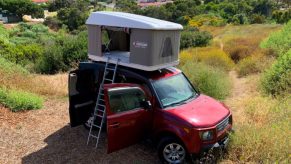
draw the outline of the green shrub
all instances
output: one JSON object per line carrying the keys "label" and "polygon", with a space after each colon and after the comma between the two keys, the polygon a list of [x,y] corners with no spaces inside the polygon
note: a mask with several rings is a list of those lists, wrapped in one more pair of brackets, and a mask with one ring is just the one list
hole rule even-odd
{"label": "green shrub", "polygon": [[21,91],[13,90],[9,90],[4,88],[0,88],[0,103],[9,108],[14,112],[20,111],[23,110],[27,110],[38,109],[42,108],[43,104],[43,99],[41,98],[37,95],[30,93]]}
{"label": "green shrub", "polygon": [[0,71],[5,73],[8,74],[20,73],[21,74],[29,74],[29,72],[25,69],[19,65],[18,65],[7,60],[1,57],[0,58]]}
{"label": "green shrub", "polygon": [[55,17],[47,17],[44,22],[44,25],[48,26],[49,28],[55,30],[59,30],[61,28],[62,24],[62,22]]}
{"label": "green shrub", "polygon": [[59,36],[54,44],[47,47],[45,51],[43,56],[39,59],[35,66],[35,68],[36,72],[43,73],[53,74],[62,71],[66,71],[70,68],[77,66],[77,63],[83,60],[87,59],[87,32],[82,32],[78,34],[80,35],[74,36],[67,35],[61,36]]}
{"label": "green shrub", "polygon": [[52,45],[54,46],[47,47],[47,48],[44,53],[44,54],[38,61],[35,66],[35,68],[36,72],[41,73],[52,74],[56,73],[60,71],[63,71],[68,69],[66,65],[63,63],[63,59],[62,50],[61,46]]}
{"label": "green shrub", "polygon": [[283,54],[285,54],[290,49],[291,45],[291,21],[289,21],[283,28],[281,31],[275,32],[270,35],[267,39],[262,42],[260,46],[263,48],[270,48],[274,50],[278,55]]}
{"label": "green shrub", "polygon": [[289,7],[289,9],[284,11],[280,10],[274,11],[272,14],[272,18],[276,20],[277,23],[287,23],[290,19],[291,21],[291,10]]}
{"label": "green shrub", "polygon": [[258,14],[255,14],[251,15],[251,18],[250,23],[255,24],[261,24],[266,22],[265,17],[265,16]]}
{"label": "green shrub", "polygon": [[258,56],[256,54],[252,54],[251,56],[245,58],[238,62],[236,69],[240,77],[245,76],[252,74],[259,73],[263,71],[269,66],[271,61],[272,61],[270,57],[270,59],[262,55]]}
{"label": "green shrub", "polygon": [[204,63],[187,62],[184,66],[180,67],[187,76],[194,86],[198,88],[201,92],[213,97],[221,100],[226,98],[229,95],[231,87],[231,84],[227,74],[223,71],[214,68],[204,64]]}
{"label": "green shrub", "polygon": [[183,49],[193,47],[200,47],[207,46],[211,40],[212,39],[212,35],[209,32],[205,31],[199,31],[198,29],[191,27],[193,28],[186,28],[183,32],[182,30],[181,36],[180,49]]}
{"label": "green shrub", "polygon": [[291,50],[288,51],[288,52],[283,55],[280,56],[277,60],[271,67],[271,68],[266,71],[263,75],[262,79],[261,80],[261,85],[264,92],[273,95],[277,95],[286,93],[289,94],[291,93]]}
{"label": "green shrub", "polygon": [[35,63],[42,55],[43,51],[43,47],[37,44],[18,45],[11,45],[11,44],[4,48],[5,49],[0,50],[1,56],[7,59],[8,60],[21,65],[24,66],[30,63]]}

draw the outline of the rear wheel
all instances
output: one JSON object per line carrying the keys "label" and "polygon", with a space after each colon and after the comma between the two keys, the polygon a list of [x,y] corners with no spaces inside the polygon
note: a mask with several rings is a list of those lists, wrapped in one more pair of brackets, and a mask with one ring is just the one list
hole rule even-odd
{"label": "rear wheel", "polygon": [[159,157],[162,162],[162,163],[166,163],[173,164],[173,163],[178,164],[182,163],[185,161],[187,152],[186,151],[186,150],[182,143],[180,143],[177,139],[170,137],[168,137],[161,140],[158,146],[158,151]]}

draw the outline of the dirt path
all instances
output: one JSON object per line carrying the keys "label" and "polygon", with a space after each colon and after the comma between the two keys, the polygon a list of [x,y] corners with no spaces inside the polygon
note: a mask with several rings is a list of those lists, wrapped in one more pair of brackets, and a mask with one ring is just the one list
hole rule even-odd
{"label": "dirt path", "polygon": [[240,77],[240,79],[235,71],[230,71],[229,74],[230,79],[232,82],[232,90],[230,96],[224,101],[225,103],[230,109],[233,115],[234,120],[236,120],[234,123],[234,128],[236,128],[236,125],[240,124],[246,121],[247,121],[245,116],[244,118],[245,110],[244,112],[245,107],[242,105],[244,101],[248,101],[251,96],[250,95],[254,96],[260,94],[258,93],[257,84],[259,76],[257,75],[250,75],[247,77]]}

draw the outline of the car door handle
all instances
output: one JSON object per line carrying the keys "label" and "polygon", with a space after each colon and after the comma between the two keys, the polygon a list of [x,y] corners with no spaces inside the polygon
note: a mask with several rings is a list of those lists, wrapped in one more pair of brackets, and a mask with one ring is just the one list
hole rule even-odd
{"label": "car door handle", "polygon": [[120,124],[121,123],[115,122],[117,123],[114,123],[110,125],[109,126],[113,128],[118,128]]}

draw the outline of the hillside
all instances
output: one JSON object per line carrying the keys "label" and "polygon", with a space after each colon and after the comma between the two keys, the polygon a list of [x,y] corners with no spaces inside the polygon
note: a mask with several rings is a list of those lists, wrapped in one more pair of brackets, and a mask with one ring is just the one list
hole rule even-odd
{"label": "hillside", "polygon": [[[222,157],[222,162],[229,162],[233,163],[242,162],[259,162],[274,161],[287,162],[290,152],[290,133],[289,129],[290,111],[290,99],[282,97],[277,99],[262,94],[260,88],[260,77],[264,70],[260,70],[243,75],[238,75],[240,62],[245,56],[234,62],[230,55],[236,47],[243,45],[247,50],[252,49],[260,49],[258,44],[272,32],[280,30],[283,27],[279,25],[247,25],[243,26],[235,26],[215,27],[203,26],[202,29],[210,31],[214,37],[213,41],[210,46],[203,48],[184,50],[181,54],[181,63],[180,67],[185,71],[196,72],[192,65],[187,63],[191,60],[194,64],[198,61],[200,66],[204,68],[205,73],[214,68],[213,76],[216,77],[216,72],[220,71],[224,78],[214,79],[220,81],[220,86],[226,84],[225,88],[220,88],[230,90],[223,95],[213,92],[209,92],[209,88],[202,85],[199,80],[189,75],[190,80],[204,92],[211,94],[220,98],[230,107],[234,117],[234,125],[236,132],[232,138],[228,153]],[[14,113],[2,105],[0,107],[0,144],[0,163],[40,163],[44,161],[57,163],[72,162],[80,162],[93,163],[97,161],[104,163],[117,163],[121,161],[128,163],[158,163],[158,159],[152,154],[155,150],[150,143],[144,142],[108,155],[106,153],[106,139],[103,138],[100,148],[96,150],[92,147],[86,146],[87,132],[83,127],[73,128],[69,128],[67,88],[67,73],[51,75],[42,75],[29,72],[21,66],[3,60],[0,67],[1,83],[1,87],[29,92],[43,97],[44,101],[43,108],[39,110],[33,110]],[[275,60],[272,56],[265,56],[265,50],[260,50],[260,53],[266,57],[260,58],[271,63]],[[237,42],[238,46],[232,46],[233,41]],[[219,56],[217,52],[223,57],[217,60],[216,56]],[[219,62],[216,67],[214,61]],[[221,89],[216,91],[221,94]],[[252,53],[246,53],[249,55],[255,55]],[[209,64],[215,67],[209,68]],[[208,84],[216,86],[216,84],[210,83]],[[216,54],[214,59],[212,53]],[[188,62],[184,61],[186,56]],[[266,68],[271,66],[268,63]],[[228,78],[229,82],[224,83]]]}

